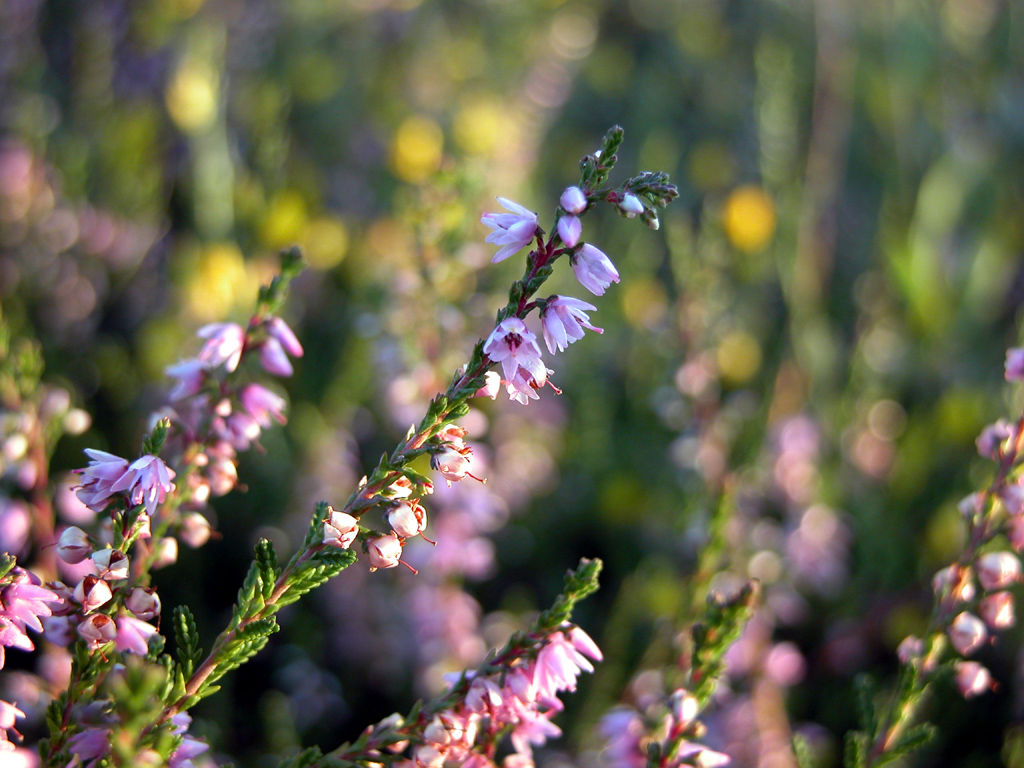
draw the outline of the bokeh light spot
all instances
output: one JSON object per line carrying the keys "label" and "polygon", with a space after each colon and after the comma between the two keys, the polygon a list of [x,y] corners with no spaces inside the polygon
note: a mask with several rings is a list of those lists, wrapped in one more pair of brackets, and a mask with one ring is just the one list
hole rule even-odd
{"label": "bokeh light spot", "polygon": [[734,331],[725,336],[719,344],[716,353],[716,360],[722,379],[731,384],[741,384],[750,380],[760,368],[762,357],[760,346],[752,336],[742,331]]}
{"label": "bokeh light spot", "polygon": [[173,121],[183,130],[187,132],[198,131],[211,125],[216,119],[218,99],[218,87],[216,71],[193,63],[184,63],[178,70],[168,86],[166,94],[166,106]]}
{"label": "bokeh light spot", "polygon": [[439,125],[430,118],[423,116],[412,116],[403,122],[396,133],[392,146],[391,160],[392,168],[399,177],[407,182],[416,183],[424,181],[440,167],[443,148],[443,134]]}
{"label": "bokeh light spot", "polygon": [[746,185],[738,188],[731,193],[725,204],[723,212],[723,224],[727,237],[734,247],[747,253],[754,254],[764,249],[772,239],[776,225],[776,210],[772,200],[761,188],[753,185]]}

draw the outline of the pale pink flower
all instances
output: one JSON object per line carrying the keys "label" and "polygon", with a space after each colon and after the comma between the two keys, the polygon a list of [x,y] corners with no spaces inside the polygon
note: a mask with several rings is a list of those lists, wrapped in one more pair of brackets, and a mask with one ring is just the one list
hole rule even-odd
{"label": "pale pink flower", "polygon": [[950,599],[954,602],[965,602],[970,600],[974,597],[975,591],[970,568],[962,568],[957,565],[951,565],[936,572],[932,580],[932,587],[937,597]]}
{"label": "pale pink flower", "polygon": [[960,693],[968,700],[995,688],[991,675],[987,669],[979,663],[971,661],[960,661],[955,664],[955,680]]}
{"label": "pale pink flower", "polygon": [[148,454],[134,461],[125,473],[110,487],[112,491],[128,491],[131,503],[135,505],[144,503],[148,514],[155,514],[159,505],[166,499],[167,494],[174,491],[175,485],[171,481],[176,474],[157,456]]}
{"label": "pale pink flower", "polygon": [[278,340],[272,337],[264,341],[259,348],[261,366],[268,372],[274,375],[285,377],[291,376],[294,371],[293,367],[284,349]]}
{"label": "pale pink flower", "polygon": [[608,763],[616,768],[645,768],[647,761],[646,755],[640,746],[640,742],[646,735],[646,730],[640,714],[623,706],[610,711],[601,718],[598,728],[607,741],[603,754],[606,758]]}
{"label": "pale pink flower", "polygon": [[265,322],[265,327],[267,332],[271,338],[275,339],[288,354],[293,357],[301,357],[305,354],[303,348],[297,337],[290,327],[281,318],[274,316],[270,316]]}
{"label": "pale pink flower", "polygon": [[575,276],[582,285],[594,294],[599,296],[603,294],[610,284],[619,282],[619,273],[607,255],[589,243],[585,243],[581,248],[573,253],[570,259]]}
{"label": "pale pink flower", "polygon": [[86,641],[89,650],[95,650],[102,645],[116,640],[118,632],[114,620],[104,614],[92,614],[80,623],[77,628],[78,633],[82,639]]}
{"label": "pale pink flower", "polygon": [[484,239],[488,243],[502,246],[492,259],[492,263],[500,262],[529,244],[533,239],[537,230],[537,215],[518,204],[502,197],[497,197],[498,202],[511,213],[487,213],[482,216],[481,222],[494,230]]}
{"label": "pale pink flower", "polygon": [[148,639],[158,633],[155,627],[148,623],[132,616],[122,614],[116,618],[116,629],[115,648],[119,651],[125,651],[145,656],[148,652]]}
{"label": "pale pink flower", "polygon": [[635,215],[643,213],[645,209],[643,204],[637,196],[631,193],[626,193],[619,205],[620,210],[629,218],[633,218]]}
{"label": "pale pink flower", "polygon": [[1005,420],[1000,419],[993,424],[986,426],[982,431],[976,441],[976,445],[979,453],[982,457],[994,460],[998,458],[1005,443],[1016,439],[1017,433],[1016,425],[1012,424]]}
{"label": "pale pink flower", "polygon": [[564,210],[570,214],[577,215],[582,213],[586,210],[587,204],[587,200],[582,190],[576,186],[570,186],[564,190],[560,198],[560,204]]}
{"label": "pale pink flower", "polygon": [[523,367],[536,378],[545,378],[544,367],[541,357],[541,352],[534,335],[519,317],[508,317],[501,321],[493,330],[484,344],[483,351],[492,361],[501,362],[505,380],[514,378],[518,368]]}
{"label": "pale pink flower", "polygon": [[[532,399],[539,399],[539,390],[548,382],[547,378],[553,371],[544,367],[541,377],[535,377],[533,373],[524,368],[520,367],[514,376],[506,382],[506,391],[511,399],[525,405]],[[561,392],[555,388],[556,394]]]}
{"label": "pale pink flower", "polygon": [[88,613],[112,600],[113,593],[108,583],[101,578],[91,574],[84,577],[75,588],[73,592],[74,599],[82,606],[83,612]]}
{"label": "pale pink flower", "polygon": [[61,533],[57,545],[57,555],[68,564],[77,564],[89,557],[92,552],[92,546],[86,533],[78,527],[70,526]]}
{"label": "pale pink flower", "polygon": [[489,371],[484,375],[485,383],[474,395],[478,397],[490,397],[493,401],[496,397],[501,385],[501,378],[499,374],[493,371]]}
{"label": "pale pink flower", "polygon": [[167,375],[177,380],[168,395],[169,399],[173,402],[187,398],[199,393],[202,389],[210,372],[210,363],[199,359],[188,359],[180,362],[165,369]]}
{"label": "pale pink flower", "polygon": [[987,591],[1003,589],[1021,579],[1022,569],[1020,559],[1013,553],[1005,551],[987,553],[978,558],[976,566],[979,581],[983,589]]}
{"label": "pale pink flower", "polygon": [[452,482],[459,481],[467,476],[480,480],[470,472],[471,464],[471,451],[468,447],[457,449],[449,444],[445,444],[441,449],[431,455],[430,462],[432,468],[440,473],[450,488]]}
{"label": "pale pink flower", "polygon": [[119,580],[128,578],[129,572],[129,558],[121,551],[108,548],[93,552],[90,556],[98,575],[102,579]]}
{"label": "pale pink flower", "polygon": [[531,745],[542,746],[550,738],[557,738],[562,732],[560,728],[550,721],[551,713],[547,712],[543,713],[524,708],[519,714],[519,720],[513,727],[511,734],[511,741],[516,752],[521,755],[532,756],[532,750]]}
{"label": "pale pink flower", "polygon": [[387,520],[393,531],[400,538],[410,538],[421,534],[426,526],[426,510],[416,501],[398,503],[391,507],[387,514]]}
{"label": "pale pink flower", "polygon": [[42,586],[39,578],[17,566],[12,572],[15,580],[0,589],[0,616],[9,620],[23,631],[26,627],[37,632],[42,632],[42,625],[39,617],[44,617],[52,615],[51,603],[61,604],[62,598],[51,590]]}
{"label": "pale pink flower", "polygon": [[557,230],[558,234],[564,245],[568,248],[572,248],[576,246],[582,233],[582,227],[581,220],[576,215],[563,215],[558,219]]}
{"label": "pale pink flower", "polygon": [[[16,706],[15,704],[0,700],[0,740],[6,739],[5,731],[13,731],[20,740],[21,735],[15,728],[17,719],[25,717],[25,713]],[[4,751],[1,747],[0,751]]]}
{"label": "pale pink flower", "polygon": [[171,536],[166,536],[158,540],[154,545],[155,556],[151,568],[155,570],[166,567],[175,563],[178,557],[178,544],[177,539]]}
{"label": "pale pink flower", "polygon": [[86,468],[73,471],[81,475],[82,481],[77,491],[78,498],[89,508],[98,512],[103,511],[107,502],[115,492],[111,487],[122,478],[129,469],[129,463],[123,458],[95,449],[85,449],[85,453],[89,456],[91,460]]}
{"label": "pale pink flower", "polygon": [[585,329],[591,330],[597,333],[603,333],[603,329],[591,326],[587,312],[597,310],[593,305],[571,297],[556,295],[548,300],[541,315],[544,341],[551,354],[565,350],[569,344],[583,338]]}
{"label": "pale pink flower", "polygon": [[962,612],[953,620],[947,631],[951,643],[958,653],[963,656],[968,656],[982,646],[989,636],[984,623],[979,618],[968,612]]}
{"label": "pale pink flower", "polygon": [[282,424],[286,424],[286,419],[283,414],[286,404],[284,399],[266,388],[258,384],[249,384],[241,389],[238,396],[241,404],[248,413],[261,427],[266,428],[271,425],[271,419],[275,420]]}
{"label": "pale pink flower", "polygon": [[246,336],[244,329],[239,325],[232,323],[212,323],[198,330],[197,335],[207,340],[198,355],[198,359],[214,367],[224,364],[226,370],[232,372],[238,367],[245,344]]}
{"label": "pale pink flower", "polygon": [[212,528],[210,521],[204,516],[198,512],[189,512],[183,516],[178,526],[177,535],[180,540],[193,549],[201,547],[211,538]]}
{"label": "pale pink flower", "polygon": [[359,531],[359,524],[357,518],[342,512],[338,512],[331,509],[329,518],[324,524],[323,544],[343,549],[348,549],[355,539]]}
{"label": "pale pink flower", "polygon": [[371,570],[393,568],[399,564],[402,552],[402,545],[398,538],[392,534],[371,539],[367,544],[367,552],[371,566]]}
{"label": "pale pink flower", "polygon": [[159,616],[161,611],[161,601],[155,590],[150,588],[134,587],[125,600],[125,607],[133,613],[137,618],[148,621]]}
{"label": "pale pink flower", "polygon": [[593,672],[593,666],[583,654],[589,655],[595,660],[601,660],[600,651],[589,637],[579,629],[579,633],[566,633],[561,631],[553,633],[538,654],[534,671],[534,682],[541,696],[553,700],[559,690],[575,690],[577,677],[582,670]]}
{"label": "pale pink flower", "polygon": [[897,648],[897,656],[900,662],[904,664],[908,664],[921,657],[924,649],[923,641],[918,637],[911,635],[903,639]]}
{"label": "pale pink flower", "polygon": [[1009,591],[999,591],[991,594],[983,598],[978,605],[978,613],[988,626],[994,630],[1004,630],[1012,627],[1015,623],[1014,598]]}
{"label": "pale pink flower", "polygon": [[169,768],[193,768],[192,758],[196,757],[209,749],[209,745],[186,734],[192,719],[190,715],[184,712],[172,717],[171,722],[175,725],[174,733],[183,737],[183,741],[170,757],[168,765]]}
{"label": "pale pink flower", "polygon": [[1005,371],[1005,379],[1008,381],[1024,381],[1024,348],[1011,348],[1006,352]]}

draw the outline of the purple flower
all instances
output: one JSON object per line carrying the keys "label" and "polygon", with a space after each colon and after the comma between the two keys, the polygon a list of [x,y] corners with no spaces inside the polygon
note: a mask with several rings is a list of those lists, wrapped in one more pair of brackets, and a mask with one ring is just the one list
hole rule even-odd
{"label": "purple flower", "polygon": [[566,247],[572,248],[578,243],[582,230],[581,220],[576,215],[564,215],[558,220],[557,229],[559,236]]}
{"label": "purple flower", "polygon": [[498,201],[504,208],[513,213],[487,213],[482,216],[481,222],[495,230],[486,237],[486,242],[502,246],[492,259],[492,263],[500,262],[521,249],[532,241],[537,231],[537,215],[514,202],[498,196]]}
{"label": "purple flower", "polygon": [[603,329],[591,325],[586,311],[595,311],[596,307],[575,298],[555,295],[549,299],[542,314],[542,322],[543,336],[549,352],[564,351],[568,345],[584,337],[584,328],[599,333],[603,333]]}
{"label": "purple flower", "polygon": [[583,286],[596,295],[603,295],[610,283],[619,283],[619,274],[607,255],[595,247],[589,244],[585,244],[571,256],[572,267],[577,279]]}
{"label": "purple flower", "polygon": [[175,725],[174,734],[183,736],[183,741],[171,756],[168,764],[170,768],[193,768],[192,758],[196,757],[209,749],[209,745],[188,735],[187,731],[192,719],[188,714],[183,712],[173,717],[170,721]]}
{"label": "purple flower", "polygon": [[34,645],[27,635],[26,628],[40,633],[44,628],[39,617],[48,617],[52,615],[52,611],[48,603],[62,603],[62,598],[50,590],[40,585],[40,579],[17,566],[12,571],[15,580],[0,589],[0,669],[4,663],[4,645],[32,651]]}
{"label": "purple flower", "polygon": [[270,337],[260,347],[260,363],[266,371],[274,375],[285,377],[291,376],[294,371],[293,367],[281,343],[276,338]]}
{"label": "purple flower", "polygon": [[129,469],[129,463],[123,458],[95,449],[85,449],[85,453],[92,459],[87,467],[74,471],[82,476],[82,482],[77,491],[77,496],[86,506],[95,511],[102,511],[115,491],[112,486],[122,478]]}
{"label": "purple flower", "polygon": [[168,395],[170,401],[178,401],[194,395],[200,392],[210,371],[210,363],[200,359],[192,359],[182,361],[165,369],[168,376],[178,380]]}
{"label": "purple flower", "polygon": [[560,198],[560,204],[564,210],[570,214],[577,215],[583,213],[586,209],[587,205],[587,201],[586,197],[580,188],[576,186],[569,186],[563,193]]}
{"label": "purple flower", "polygon": [[232,323],[214,323],[203,327],[196,333],[202,338],[207,339],[198,356],[199,360],[208,363],[212,368],[224,363],[227,371],[232,372],[238,367],[244,347],[246,338],[244,329],[239,325]]}
{"label": "purple flower", "polygon": [[156,628],[143,620],[127,615],[119,615],[115,621],[116,629],[115,648],[119,651],[125,651],[145,656],[148,652],[148,639],[154,635],[158,634]]}
{"label": "purple flower", "polygon": [[1024,348],[1011,348],[1006,352],[1005,371],[1005,379],[1008,381],[1024,381]]}
{"label": "purple flower", "polygon": [[284,399],[259,384],[248,384],[239,393],[239,399],[244,409],[264,428],[269,427],[272,418],[282,424],[287,423],[283,413],[286,404]]}
{"label": "purple flower", "polygon": [[148,514],[153,515],[168,493],[174,491],[175,485],[171,481],[175,474],[158,456],[147,454],[131,464],[128,469],[111,487],[111,491],[128,491],[132,505],[144,503]]}
{"label": "purple flower", "polygon": [[297,337],[290,327],[281,319],[275,316],[270,316],[265,323],[265,327],[270,337],[276,340],[288,354],[294,357],[302,357],[305,353]]}
{"label": "purple flower", "polygon": [[505,379],[510,380],[514,377],[519,367],[523,367],[536,379],[545,380],[546,373],[541,357],[541,353],[534,334],[530,332],[523,321],[516,317],[510,317],[501,321],[491,333],[484,345],[483,352],[492,360],[502,364]]}

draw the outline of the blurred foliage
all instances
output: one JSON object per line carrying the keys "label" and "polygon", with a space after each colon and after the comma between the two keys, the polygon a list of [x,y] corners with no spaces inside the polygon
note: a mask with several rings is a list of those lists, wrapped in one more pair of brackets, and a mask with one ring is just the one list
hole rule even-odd
{"label": "blurred foliage", "polygon": [[[582,556],[605,559],[604,588],[578,617],[610,658],[562,722],[576,745],[592,746],[590,731],[680,608],[708,518],[723,494],[736,493],[736,524],[725,565],[740,579],[755,575],[805,607],[771,630],[801,649],[807,672],[787,695],[794,723],[813,722],[823,764],[836,764],[842,732],[852,726],[852,676],[892,673],[894,645],[924,620],[929,575],[956,553],[956,502],[987,476],[972,443],[982,425],[1020,406],[1001,384],[1002,351],[1019,340],[1024,193],[1024,10],[995,0],[692,0],[676,3],[653,0],[91,0],[8,0],[0,5],[0,299],[14,335],[39,338],[50,378],[65,381],[95,416],[93,430],[58,447],[56,469],[79,467],[86,446],[133,455],[147,414],[161,404],[163,367],[195,352],[194,329],[211,320],[245,318],[281,247],[299,244],[310,262],[287,311],[308,351],[289,387],[292,420],[240,469],[250,492],[223,498],[216,525],[224,538],[182,558],[160,583],[165,607],[188,601],[205,638],[219,629],[257,538],[295,545],[315,500],[341,498],[468,356],[522,265],[491,265],[478,218],[502,194],[541,212],[543,227],[581,158],[613,122],[627,129],[621,168],[669,171],[682,192],[655,234],[603,212],[584,220],[584,236],[611,255],[624,279],[596,302],[604,336],[587,338],[551,364],[564,395],[554,404],[484,403],[473,436],[503,445],[492,459],[535,481],[522,512],[494,534],[500,574],[469,585],[488,616],[532,610],[554,595],[565,568]],[[318,739],[327,749],[409,701],[409,651],[384,643],[373,663],[355,668],[333,651],[322,598],[286,613],[269,649],[197,715],[196,731],[244,761]],[[997,693],[965,706],[949,693],[938,709],[942,737],[924,759],[930,765],[981,765],[1020,751],[1020,694],[1014,633],[984,655],[1003,685]],[[801,583],[777,541],[822,519],[849,530],[851,544],[836,555],[845,573],[828,592]],[[818,437],[801,476],[777,483],[786,426],[805,418]],[[385,600],[410,574],[381,573],[343,587]],[[313,720],[300,715],[312,687],[324,703]],[[580,294],[567,270],[554,276],[553,290]],[[815,502],[836,512],[807,518]]]}

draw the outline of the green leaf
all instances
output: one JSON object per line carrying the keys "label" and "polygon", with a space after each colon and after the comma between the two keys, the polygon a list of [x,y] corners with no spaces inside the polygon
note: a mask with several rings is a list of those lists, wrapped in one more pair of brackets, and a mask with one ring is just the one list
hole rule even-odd
{"label": "green leaf", "polygon": [[190,677],[202,657],[202,650],[199,645],[198,631],[193,614],[187,606],[179,605],[173,611],[173,623],[175,635],[177,660],[184,678]]}
{"label": "green leaf", "polygon": [[866,735],[860,732],[853,731],[846,733],[844,753],[844,768],[864,768],[866,764],[866,760],[868,751],[868,741]]}

